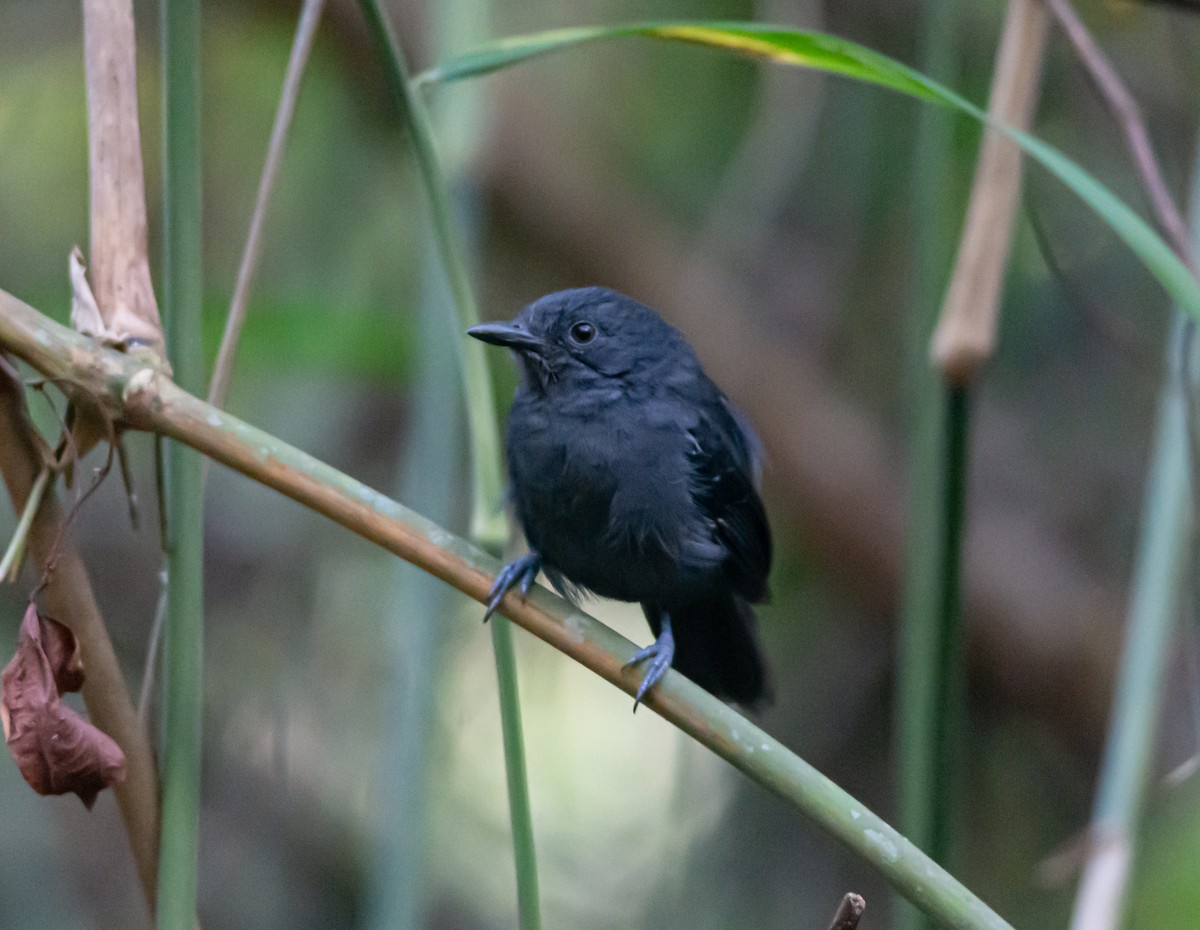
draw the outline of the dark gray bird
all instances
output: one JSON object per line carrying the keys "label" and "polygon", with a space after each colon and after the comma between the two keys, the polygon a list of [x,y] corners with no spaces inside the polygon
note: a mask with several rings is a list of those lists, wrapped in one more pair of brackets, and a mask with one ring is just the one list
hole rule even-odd
{"label": "dark gray bird", "polygon": [[631,657],[628,664],[649,662],[634,707],[671,666],[717,696],[753,707],[768,697],[767,673],[757,640],[752,603],[764,600],[772,546],[764,509],[757,491],[758,443],[741,415],[708,377],[684,337],[647,306],[605,288],[591,287],[551,293],[526,307],[512,323],[488,323],[469,328],[470,336],[514,350],[521,363],[521,382],[509,415],[506,449],[515,508],[531,551],[503,568],[491,589],[486,620],[513,586],[525,594],[540,569],[564,595],[580,588],[608,598],[640,603],[657,640]]}

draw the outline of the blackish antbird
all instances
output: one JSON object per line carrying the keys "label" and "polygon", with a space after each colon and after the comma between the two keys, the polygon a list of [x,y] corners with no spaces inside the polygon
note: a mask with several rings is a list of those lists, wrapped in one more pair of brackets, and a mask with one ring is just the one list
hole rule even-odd
{"label": "blackish antbird", "polygon": [[672,666],[717,696],[752,706],[767,698],[767,677],[750,604],[765,598],[772,540],[757,488],[757,443],[745,421],[705,373],[684,337],[646,306],[605,288],[592,287],[551,293],[525,308],[512,323],[488,323],[467,330],[475,338],[512,349],[521,361],[522,379],[509,415],[506,449],[515,508],[531,551],[503,568],[490,592],[488,617],[513,586],[525,593],[540,569],[563,594],[577,587],[617,600],[640,602],[657,641],[630,658],[629,665],[649,661],[636,701]]}

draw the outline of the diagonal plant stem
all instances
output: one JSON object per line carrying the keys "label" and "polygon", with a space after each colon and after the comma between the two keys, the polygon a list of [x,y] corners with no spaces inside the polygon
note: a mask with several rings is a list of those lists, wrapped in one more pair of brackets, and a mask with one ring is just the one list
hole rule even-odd
{"label": "diagonal plant stem", "polygon": [[1069,0],[1043,0],[1074,47],[1089,76],[1111,110],[1126,139],[1127,145],[1150,202],[1154,215],[1172,247],[1182,261],[1194,270],[1193,247],[1185,221],[1166,185],[1138,104],[1081,19]]}
{"label": "diagonal plant stem", "polygon": [[[457,326],[462,331],[479,321],[478,308],[462,243],[455,227],[452,201],[432,131],[432,122],[424,101],[411,84],[404,52],[377,0],[359,0],[361,8],[382,55],[395,98],[412,139],[413,149],[429,205],[435,238],[457,314]],[[498,551],[509,539],[503,505],[503,483],[500,454],[501,449],[495,413],[495,401],[484,345],[476,340],[459,338],[455,340],[464,385],[474,492],[469,536],[479,544]]]}
{"label": "diagonal plant stem", "polygon": [[1179,610],[1192,526],[1192,497],[1189,473],[1187,407],[1179,350],[1189,325],[1178,314],[1173,326],[1143,513],[1140,541],[1129,605],[1129,617],[1110,728],[1089,833],[1088,856],[1077,892],[1071,930],[1114,930],[1121,926],[1137,828],[1151,766],[1169,648]]}
{"label": "diagonal plant stem", "polygon": [[0,559],[0,584],[7,580],[16,582],[27,544],[28,535],[35,516],[40,506],[49,483],[50,467],[44,464],[30,490],[15,531],[4,554]]}
{"label": "diagonal plant stem", "polygon": [[[457,313],[457,323],[462,330],[480,321],[471,283],[466,254],[455,226],[452,198],[432,132],[432,121],[423,99],[412,85],[404,52],[377,0],[360,0],[360,5],[383,56],[393,91],[412,139],[418,167],[429,202],[437,247]],[[490,624],[495,661],[517,886],[518,914],[522,930],[538,930],[541,925],[536,855],[525,756],[516,665],[511,628],[502,617]],[[490,374],[483,344],[454,334],[466,406],[473,487],[470,535],[473,542],[494,554],[499,554],[509,535],[504,508],[500,446]]]}
{"label": "diagonal plant stem", "polygon": [[[1188,345],[1195,340],[1195,321],[1177,308],[1169,342],[1137,557],[1128,610],[1128,624],[1108,738],[1093,812],[1088,855],[1077,892],[1071,930],[1104,930],[1121,925],[1137,829],[1150,768],[1162,694],[1161,685],[1179,604],[1194,527],[1191,449],[1191,397]],[[1076,50],[1079,58],[1121,130],[1156,219],[1179,258],[1195,273],[1194,243],[1200,233],[1200,162],[1193,166],[1191,234],[1163,178],[1140,107],[1068,0],[1043,0]]]}
{"label": "diagonal plant stem", "polygon": [[226,323],[210,383],[208,397],[210,403],[218,407],[225,407],[232,377],[234,361],[246,315],[249,295],[258,266],[265,222],[298,99],[301,81],[325,4],[325,0],[305,0],[299,18],[259,185],[247,238],[240,262]]}
{"label": "diagonal plant stem", "polygon": [[[1139,542],[1128,606],[1128,621],[1109,730],[1091,822],[1088,856],[1077,892],[1071,930],[1116,930],[1122,923],[1140,816],[1153,761],[1166,669],[1187,577],[1187,564],[1195,528],[1195,491],[1192,485],[1190,398],[1193,382],[1185,346],[1194,336],[1194,322],[1177,308],[1168,343],[1153,451],[1143,508]],[[1200,240],[1200,159],[1193,168],[1191,226]]]}
{"label": "diagonal plant stem", "polygon": [[[441,579],[480,602],[486,598],[498,560],[437,525],[297,449],[181,390],[164,374],[82,337],[0,290],[0,343],[47,375],[65,380],[93,396],[114,419],[128,426],[168,436],[284,494]],[[672,670],[643,703],[799,811],[878,869],[897,890],[948,927],[964,930],[1011,930],[1011,926],[892,827],[741,714]],[[641,676],[623,665],[633,646],[625,638],[538,585],[527,598],[508,595],[501,610],[517,624],[633,696]]]}

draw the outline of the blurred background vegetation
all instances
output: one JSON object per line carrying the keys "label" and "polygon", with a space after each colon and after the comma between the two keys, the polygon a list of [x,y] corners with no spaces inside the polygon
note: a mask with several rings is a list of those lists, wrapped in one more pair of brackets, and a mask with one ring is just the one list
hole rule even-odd
{"label": "blurred background vegetation", "polygon": [[[779,695],[763,725],[884,817],[895,816],[894,684],[911,359],[899,348],[914,316],[913,146],[918,104],[875,89],[687,48],[621,41],[535,62],[472,86],[436,89],[435,105],[483,93],[468,130],[477,141],[463,182],[479,255],[478,289],[485,318],[509,318],[527,301],[556,288],[601,282],[650,302],[691,337],[708,369],[759,427],[767,452],[766,495],[778,545],[771,603],[759,612]],[[378,886],[398,837],[419,844],[426,927],[512,927],[515,896],[491,647],[477,605],[455,594],[437,600],[433,622],[390,556],[259,486],[214,467],[206,499],[207,682],[199,913],[206,927],[368,927],[383,913]],[[951,870],[1019,928],[1063,927],[1070,911],[1074,872],[1045,866],[1086,824],[1108,715],[1168,318],[1163,293],[1091,214],[1046,175],[1030,170],[1006,287],[999,353],[975,399],[965,574],[968,686]],[[314,47],[272,212],[229,409],[426,514],[436,505],[402,492],[421,406],[439,401],[415,392],[429,227],[424,202],[378,59],[354,2],[331,0]],[[546,926],[579,928],[824,927],[844,890],[866,895],[866,928],[890,926],[889,896],[877,875],[765,793],[648,712],[631,717],[627,697],[518,629],[518,657]],[[0,25],[0,286],[63,320],[69,307],[66,255],[87,237],[86,127],[79,5],[58,0],[2,0]],[[204,13],[206,335],[216,352],[297,16],[297,4],[209,2]],[[36,798],[7,759],[0,766],[0,927],[144,927],[149,924],[111,796],[89,814],[72,798]],[[644,18],[754,19],[834,32],[915,65],[922,40],[918,2],[500,0],[465,29],[478,37]],[[1168,5],[1110,2],[1081,8],[1144,108],[1170,183],[1183,190],[1200,100],[1200,17]],[[151,518],[133,533],[115,480],[90,501],[77,529],[127,676],[137,689],[158,591],[159,547]],[[1200,783],[1152,789],[1129,926],[1187,925],[1200,910]],[[1034,131],[1080,160],[1136,207],[1143,203],[1116,132],[1063,42],[1053,39]],[[1163,774],[1198,750],[1194,628],[1187,623],[1175,650],[1157,769]],[[956,4],[957,72],[942,77],[974,101],[986,99],[1003,3]],[[160,163],[157,3],[136,3],[153,256],[158,255]],[[453,4],[390,4],[414,64],[427,66]],[[421,744],[430,733],[420,817],[396,817],[393,748]],[[945,200],[956,229],[978,146],[978,128],[958,120]],[[469,504],[461,453],[449,444],[451,492],[441,507],[460,530]],[[144,514],[154,510],[151,444],[139,435],[128,439]],[[26,589],[0,589],[0,654],[11,652]],[[638,609],[601,603],[594,612],[640,642],[648,638]],[[405,670],[404,656],[421,629],[434,630],[436,670]],[[418,678],[428,690],[424,722],[402,713]],[[496,374],[506,403],[516,375],[506,362]],[[16,523],[7,500],[0,504],[0,540]]]}

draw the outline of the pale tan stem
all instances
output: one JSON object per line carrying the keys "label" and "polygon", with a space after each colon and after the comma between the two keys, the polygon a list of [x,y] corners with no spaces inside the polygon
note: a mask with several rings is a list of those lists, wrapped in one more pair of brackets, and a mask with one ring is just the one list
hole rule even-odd
{"label": "pale tan stem", "polygon": [[165,355],[160,319],[151,280],[147,251],[147,217],[137,100],[136,52],[132,0],[83,0],[84,48],[88,111],[90,197],[90,276],[104,331],[93,334],[113,344],[128,345],[133,342],[147,347],[161,357]]}
{"label": "pale tan stem", "polygon": [[[948,382],[960,385],[971,384],[994,351],[1003,278],[1010,249],[1021,185],[1022,161],[1019,147],[1005,135],[988,128],[984,134],[956,261],[931,347],[932,359]],[[988,112],[990,118],[1024,130],[1029,127],[1037,97],[1050,18],[1041,0],[1010,0],[996,62]]]}

